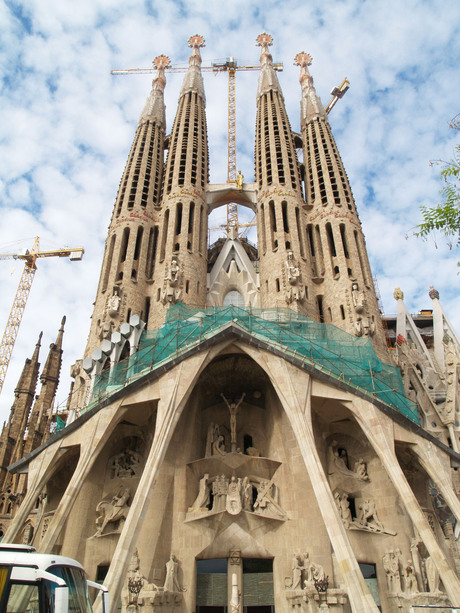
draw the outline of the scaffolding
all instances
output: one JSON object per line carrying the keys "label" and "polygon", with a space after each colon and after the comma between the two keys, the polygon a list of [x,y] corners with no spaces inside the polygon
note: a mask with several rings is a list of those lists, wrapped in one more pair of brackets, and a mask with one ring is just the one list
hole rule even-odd
{"label": "scaffolding", "polygon": [[92,397],[87,410],[134,381],[159,368],[163,368],[186,352],[199,348],[200,344],[233,322],[255,339],[259,339],[284,355],[293,357],[339,381],[350,386],[398,411],[416,424],[420,423],[416,404],[406,398],[400,371],[396,366],[384,363],[379,360],[368,338],[358,338],[330,324],[319,323],[286,308],[270,309],[231,306],[223,307],[193,308],[179,303],[168,309],[165,325],[156,330],[148,330],[143,333],[138,350],[135,354],[107,368],[94,381]]}

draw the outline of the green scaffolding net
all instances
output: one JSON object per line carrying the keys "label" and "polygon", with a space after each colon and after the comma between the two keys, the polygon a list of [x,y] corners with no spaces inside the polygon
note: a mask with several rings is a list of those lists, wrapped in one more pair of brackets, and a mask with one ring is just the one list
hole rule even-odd
{"label": "green scaffolding net", "polygon": [[420,424],[416,404],[406,398],[400,372],[398,367],[379,361],[369,339],[356,337],[330,324],[319,323],[288,309],[265,309],[237,306],[198,308],[177,304],[168,309],[165,324],[159,329],[145,331],[142,335],[138,350],[134,355],[113,365],[96,378],[93,388],[92,401],[89,408],[139,378],[199,345],[203,341],[212,337],[232,321],[255,338],[262,340],[286,354],[297,358],[334,378],[350,385],[394,408],[414,422]]}

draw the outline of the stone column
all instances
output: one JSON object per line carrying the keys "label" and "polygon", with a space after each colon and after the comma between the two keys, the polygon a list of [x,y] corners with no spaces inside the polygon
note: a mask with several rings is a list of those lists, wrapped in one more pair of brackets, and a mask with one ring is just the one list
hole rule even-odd
{"label": "stone column", "polygon": [[445,501],[456,518],[460,523],[460,502],[453,488],[450,475],[441,461],[438,456],[437,450],[431,442],[424,440],[419,442],[416,446],[412,447],[417,456],[419,462],[440,491]]}
{"label": "stone column", "polygon": [[320,458],[316,448],[311,417],[311,380],[309,375],[299,370],[285,361],[274,356],[259,353],[253,357],[268,373],[290,422],[298,443],[332,546],[344,580],[353,613],[377,613],[378,609],[363,577],[340,516]]}
{"label": "stone column", "polygon": [[[88,438],[82,437],[82,439],[87,441],[86,446],[81,450],[81,454],[76,468],[56,510],[51,523],[41,543],[39,543],[37,549],[41,552],[50,552],[55,544],[77,498],[85,479],[92,468],[99,454],[99,452],[110,436],[116,424],[112,420],[112,424],[107,424],[107,417],[101,410],[93,419],[96,421],[91,428],[88,432]],[[118,408],[122,401],[120,400],[115,408],[114,406],[112,415],[116,415]]]}
{"label": "stone column", "polygon": [[395,454],[393,435],[393,424],[390,419],[381,414],[375,406],[364,400],[360,399],[355,402],[352,410],[358,422],[382,463],[395,487],[405,508],[427,549],[430,556],[437,568],[449,598],[454,605],[460,602],[460,583],[454,572],[449,565],[410,486],[407,481]]}
{"label": "stone column", "polygon": [[[208,354],[201,354],[179,364],[173,372],[168,373],[159,381],[160,395],[155,433],[143,473],[135,494],[125,523],[113,555],[109,571],[104,582],[110,593],[110,613],[116,613],[118,603],[125,578],[126,569],[130,561],[150,503],[154,487],[170,441],[183,409],[193,388],[193,383]],[[102,613],[102,606],[101,599],[97,598],[94,609],[94,613]]]}
{"label": "stone column", "polygon": [[40,493],[43,489],[51,473],[50,467],[52,467],[59,458],[60,447],[59,444],[55,447],[49,448],[40,455],[40,461],[36,468],[37,460],[29,465],[28,483],[26,496],[14,517],[4,536],[4,542],[14,542],[33,508]]}

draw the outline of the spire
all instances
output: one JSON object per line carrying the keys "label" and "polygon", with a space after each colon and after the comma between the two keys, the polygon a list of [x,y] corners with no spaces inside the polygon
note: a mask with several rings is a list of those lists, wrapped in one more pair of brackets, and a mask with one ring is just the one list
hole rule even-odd
{"label": "spire", "polygon": [[[63,316],[55,343],[50,345],[50,350],[46,361],[40,378],[42,385],[48,380],[56,381],[56,387],[58,382],[61,364],[63,335],[64,331],[64,327],[66,320],[66,316]],[[54,355],[59,356],[55,360]]]}
{"label": "spire", "polygon": [[67,318],[64,316],[61,321],[61,325],[55,343],[51,343],[48,355],[40,378],[41,384],[40,392],[31,411],[27,425],[28,436],[24,444],[23,455],[26,455],[45,441],[49,434],[49,427],[52,415],[52,408],[58,385],[62,361],[62,346],[64,327]]}
{"label": "spire", "polygon": [[166,122],[165,115],[164,91],[166,83],[165,68],[170,67],[170,59],[164,55],[160,55],[155,58],[153,62],[154,67],[157,69],[157,74],[152,83],[152,89],[139,119],[139,125],[147,121],[148,120],[153,121],[164,126]]}
{"label": "spire", "polygon": [[205,47],[205,39],[200,35],[197,34],[190,37],[188,41],[189,46],[193,49],[192,53],[189,59],[189,68],[184,78],[179,98],[190,92],[194,92],[200,95],[205,102],[204,86],[201,71],[201,65],[202,61],[200,53],[200,47]]}
{"label": "spire", "polygon": [[15,396],[18,397],[18,394],[31,390],[32,398],[35,391],[38,375],[39,364],[38,362],[42,336],[44,332],[40,332],[32,357],[30,359],[26,359],[25,365],[23,369],[17,385],[15,389]]}
{"label": "spire", "polygon": [[256,40],[256,46],[260,46],[262,48],[260,58],[260,63],[262,67],[259,76],[257,97],[259,97],[268,91],[271,90],[279,91],[281,95],[281,90],[276,73],[273,67],[273,58],[269,51],[268,47],[273,45],[273,37],[266,33],[261,33]]}
{"label": "spire", "polygon": [[7,473],[7,466],[15,459],[20,459],[27,421],[30,409],[33,403],[40,365],[38,361],[42,335],[41,331],[31,359],[27,358],[17,386],[15,390],[15,398],[11,408],[9,420],[5,425],[0,436],[0,491],[2,491]]}
{"label": "spire", "polygon": [[301,67],[299,80],[302,88],[301,113],[301,125],[303,126],[315,117],[321,117],[326,118],[326,114],[320,99],[317,95],[313,82],[313,79],[309,72],[308,67],[312,62],[312,58],[310,54],[304,52],[300,52],[295,57],[294,64]]}

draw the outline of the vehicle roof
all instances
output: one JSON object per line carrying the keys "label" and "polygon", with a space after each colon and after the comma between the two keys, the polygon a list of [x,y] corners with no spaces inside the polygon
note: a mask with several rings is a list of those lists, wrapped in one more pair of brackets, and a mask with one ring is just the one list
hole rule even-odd
{"label": "vehicle roof", "polygon": [[42,570],[48,570],[51,566],[62,565],[75,567],[84,570],[81,564],[75,560],[64,556],[49,554],[44,554],[21,550],[0,550],[0,565],[7,565],[32,566]]}

